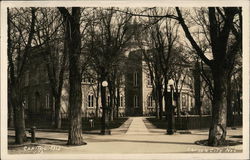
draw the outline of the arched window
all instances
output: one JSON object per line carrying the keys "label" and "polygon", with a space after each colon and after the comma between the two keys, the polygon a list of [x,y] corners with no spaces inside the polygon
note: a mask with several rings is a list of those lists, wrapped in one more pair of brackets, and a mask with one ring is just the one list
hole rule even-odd
{"label": "arched window", "polygon": [[46,98],[45,100],[46,104],[45,106],[47,110],[48,109],[50,108],[50,101],[49,94],[48,95],[47,93]]}
{"label": "arched window", "polygon": [[120,106],[123,107],[123,102],[124,104],[123,100],[123,96],[120,96]]}
{"label": "arched window", "polygon": [[152,95],[149,95],[147,100],[148,106],[148,107],[152,107],[153,105],[153,99]]}
{"label": "arched window", "polygon": [[182,96],[182,107],[183,109],[187,109],[188,105],[188,98],[186,93],[183,93]]}
{"label": "arched window", "polygon": [[88,95],[88,107],[94,107],[94,96],[91,94],[92,95]]}
{"label": "arched window", "polygon": [[137,87],[138,85],[138,72],[134,72],[134,79],[133,77],[134,82],[134,86]]}
{"label": "arched window", "polygon": [[120,102],[119,106],[122,107],[123,107],[124,99],[122,95],[120,95]]}
{"label": "arched window", "polygon": [[151,77],[149,73],[147,73],[147,86],[150,87],[152,86],[152,82]]}
{"label": "arched window", "polygon": [[139,99],[137,95],[135,95],[134,98],[134,107],[137,108],[139,107]]}

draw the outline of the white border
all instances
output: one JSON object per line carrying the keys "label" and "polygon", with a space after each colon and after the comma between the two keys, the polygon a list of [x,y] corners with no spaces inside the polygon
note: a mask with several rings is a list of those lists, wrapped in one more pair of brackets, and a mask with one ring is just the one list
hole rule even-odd
{"label": "white border", "polygon": [[[131,1],[133,0],[113,1],[107,1],[1,1],[1,55],[0,59],[1,69],[1,117],[1,157],[4,159],[70,159],[248,159],[249,157],[249,87],[249,61],[250,61],[249,57],[250,49],[249,51],[250,38],[249,31],[250,25],[249,20],[250,14],[249,5],[249,1],[245,0],[223,0],[217,1],[213,0],[209,1],[195,0],[197,1],[191,0],[181,1],[177,0],[173,1],[169,0],[162,1],[158,0],[154,1]],[[32,7],[30,6],[39,7],[56,7],[61,6],[70,7],[74,6],[97,7],[117,6],[122,7],[144,7],[148,6],[169,7],[173,7],[177,6],[182,7],[195,7],[218,6],[243,6],[243,78],[243,145],[243,153],[224,153],[220,154],[216,153],[206,154],[201,153],[199,154],[182,154],[184,153],[176,154],[70,154],[61,156],[61,155],[34,154],[30,155],[8,155],[7,152],[7,26],[7,7]]]}

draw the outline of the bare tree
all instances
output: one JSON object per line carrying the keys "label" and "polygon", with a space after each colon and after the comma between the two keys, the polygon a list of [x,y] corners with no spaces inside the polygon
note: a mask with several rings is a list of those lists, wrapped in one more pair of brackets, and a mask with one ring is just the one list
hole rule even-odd
{"label": "bare tree", "polygon": [[[168,97],[167,96],[167,92],[168,80],[172,77],[170,72],[172,63],[174,57],[173,52],[175,46],[178,38],[178,24],[175,20],[171,19],[162,19],[157,16],[162,15],[171,15],[172,13],[171,9],[168,9],[167,11],[154,8],[149,10],[151,16],[153,17],[148,17],[149,28],[145,31],[150,33],[147,34],[143,32],[147,37],[142,40],[147,43],[149,50],[150,48],[151,56],[152,67],[153,74],[151,73],[152,78],[155,82],[156,97],[159,108],[159,118],[162,119],[163,113],[163,104],[162,102],[164,94],[165,102],[166,102]],[[149,56],[144,55],[145,60],[149,60]],[[147,67],[150,67],[149,62]],[[163,82],[165,87],[163,89]],[[167,106],[164,107],[167,108]]]}
{"label": "bare tree", "polygon": [[44,8],[40,8],[37,12],[41,15],[36,18],[36,33],[35,40],[38,45],[45,50],[45,53],[42,53],[47,67],[47,71],[51,89],[51,92],[54,99],[54,109],[52,106],[52,125],[56,128],[61,128],[61,116],[60,112],[61,108],[61,99],[62,91],[64,80],[64,73],[66,69],[67,46],[66,48],[67,42],[66,37],[67,36],[63,37],[64,29],[63,22],[60,13],[55,9]]}
{"label": "bare tree", "polygon": [[9,95],[10,101],[13,108],[14,114],[15,136],[15,143],[22,144],[26,139],[25,129],[24,108],[22,93],[22,86],[24,82],[24,69],[27,62],[27,58],[30,50],[32,46],[32,43],[35,31],[34,26],[35,26],[36,8],[25,8],[19,9],[15,8],[11,9],[11,11],[8,7],[7,14],[8,12],[7,22],[8,20],[8,52],[7,50],[8,56],[8,71]]}
{"label": "bare tree", "polygon": [[[186,37],[189,41],[195,50],[197,55],[199,56],[204,63],[210,67],[212,73],[213,81],[213,92],[212,115],[212,121],[211,126],[209,132],[208,145],[212,146],[216,146],[221,145],[225,143],[226,135],[226,126],[227,106],[226,99],[227,85],[226,87],[227,78],[232,62],[235,58],[236,53],[235,51],[241,48],[241,21],[240,23],[241,12],[240,8],[232,7],[226,7],[222,8],[216,7],[209,7],[207,11],[202,13],[207,17],[207,25],[209,45],[211,49],[212,55],[212,59],[210,59],[205,55],[203,50],[196,41],[190,31],[183,17],[180,9],[176,6],[176,11],[178,15],[178,19],[185,33]],[[237,34],[231,34],[235,32]]]}
{"label": "bare tree", "polygon": [[87,144],[83,141],[82,132],[82,100],[81,79],[82,79],[81,74],[80,56],[81,50],[80,24],[80,8],[78,7],[72,7],[71,12],[67,9],[63,7],[58,8],[64,19],[64,21],[66,29],[65,34],[67,41],[67,48],[69,59],[69,83],[70,87],[69,94],[69,122],[70,120],[68,139],[68,145],[80,145]]}
{"label": "bare tree", "polygon": [[133,30],[129,28],[131,28],[131,21],[132,16],[122,13],[117,12],[114,8],[100,8],[96,9],[93,9],[95,20],[91,24],[89,28],[89,42],[86,48],[91,55],[91,59],[89,61],[92,65],[93,70],[95,70],[101,81],[99,82],[108,81],[108,85],[110,96],[110,105],[109,109],[111,114],[107,113],[106,101],[103,86],[101,86],[101,95],[103,110],[103,114],[109,114],[111,120],[113,119],[114,103],[116,87],[116,82],[118,67],[120,63],[126,49],[133,34]]}

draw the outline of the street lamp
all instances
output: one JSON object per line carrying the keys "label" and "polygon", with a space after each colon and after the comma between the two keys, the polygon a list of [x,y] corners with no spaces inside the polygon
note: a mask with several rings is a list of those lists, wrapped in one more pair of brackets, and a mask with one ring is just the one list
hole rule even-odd
{"label": "street lamp", "polygon": [[107,87],[108,86],[108,82],[107,81],[103,81],[102,84],[103,87]]}
{"label": "street lamp", "polygon": [[168,103],[167,110],[167,134],[170,135],[174,134],[173,127],[174,123],[173,125],[174,121],[174,105],[173,107],[174,103],[174,90],[173,85],[174,87],[174,82],[171,78],[168,82],[168,84],[170,87],[170,97],[171,97]]}
{"label": "street lamp", "polygon": [[109,110],[108,110],[109,108],[106,103],[106,87],[108,86],[108,82],[107,81],[103,81],[101,87],[101,93],[102,109],[103,110],[102,113],[101,134],[104,135],[110,135],[111,133],[110,129],[109,128]]}

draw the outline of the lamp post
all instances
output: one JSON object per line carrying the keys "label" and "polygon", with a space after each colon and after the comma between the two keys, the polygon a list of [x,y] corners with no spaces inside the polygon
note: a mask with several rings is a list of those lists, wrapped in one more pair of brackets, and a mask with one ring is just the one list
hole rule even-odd
{"label": "lamp post", "polygon": [[110,135],[111,133],[111,132],[109,128],[109,108],[106,103],[106,87],[108,86],[108,82],[107,81],[103,81],[101,87],[101,91],[102,97],[101,95],[102,107],[102,117],[101,134],[104,135]]}
{"label": "lamp post", "polygon": [[170,99],[168,104],[170,105],[168,106],[167,107],[167,122],[168,120],[167,125],[167,134],[170,135],[174,134],[173,128],[174,126],[173,127],[174,117],[174,101],[173,103],[174,99],[174,87],[173,89],[174,82],[171,78],[168,82],[168,83],[170,87]]}

